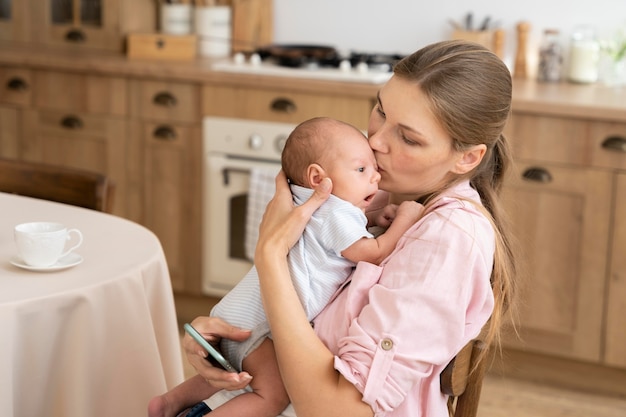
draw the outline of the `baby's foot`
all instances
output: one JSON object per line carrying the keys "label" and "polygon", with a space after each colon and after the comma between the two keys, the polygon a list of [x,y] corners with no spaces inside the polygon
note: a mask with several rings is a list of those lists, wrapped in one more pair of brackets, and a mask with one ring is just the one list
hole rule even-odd
{"label": "baby's foot", "polygon": [[157,396],[151,399],[148,405],[148,417],[173,417],[177,415],[176,412],[179,410],[172,410],[172,406],[168,401],[166,395]]}

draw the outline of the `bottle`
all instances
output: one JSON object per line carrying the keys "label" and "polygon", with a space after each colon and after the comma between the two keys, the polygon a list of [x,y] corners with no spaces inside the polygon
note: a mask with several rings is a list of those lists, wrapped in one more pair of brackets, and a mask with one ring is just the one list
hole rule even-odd
{"label": "bottle", "polygon": [[562,48],[559,37],[559,31],[554,29],[546,29],[544,32],[542,41],[539,52],[538,81],[545,82],[556,82],[560,81],[562,72],[563,54]]}
{"label": "bottle", "polygon": [[598,81],[600,52],[600,48],[594,32],[593,28],[586,26],[578,27],[572,34],[569,57],[569,64],[568,79],[573,82],[578,83],[592,83]]}

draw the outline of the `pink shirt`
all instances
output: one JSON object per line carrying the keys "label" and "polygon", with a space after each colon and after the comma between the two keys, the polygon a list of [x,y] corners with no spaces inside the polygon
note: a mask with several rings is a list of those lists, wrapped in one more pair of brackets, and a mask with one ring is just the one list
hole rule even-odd
{"label": "pink shirt", "polygon": [[476,337],[490,316],[493,308],[493,295],[490,283],[494,252],[494,231],[488,219],[469,200],[479,201],[478,194],[466,181],[447,191],[400,240],[394,252],[379,266],[363,262],[359,263],[350,280],[314,321],[316,333],[335,355],[335,368],[363,394],[363,401],[371,406],[376,416],[413,417],[447,416],[446,396],[441,393],[439,375],[448,362],[467,342]]}

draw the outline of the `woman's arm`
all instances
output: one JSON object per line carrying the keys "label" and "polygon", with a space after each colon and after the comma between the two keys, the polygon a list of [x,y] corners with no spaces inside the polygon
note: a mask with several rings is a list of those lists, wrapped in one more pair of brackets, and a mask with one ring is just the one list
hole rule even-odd
{"label": "woman's arm", "polygon": [[304,204],[294,208],[285,176],[281,171],[276,182],[276,195],[269,203],[259,229],[259,238],[255,255],[255,263],[259,276],[264,307],[270,326],[281,374],[297,415],[301,417],[316,416],[373,416],[370,406],[362,402],[362,394],[333,368],[334,356],[318,338],[311,327],[293,286],[286,258],[289,250],[300,236],[312,214],[329,196],[332,185],[329,178],[323,181],[309,200]]}

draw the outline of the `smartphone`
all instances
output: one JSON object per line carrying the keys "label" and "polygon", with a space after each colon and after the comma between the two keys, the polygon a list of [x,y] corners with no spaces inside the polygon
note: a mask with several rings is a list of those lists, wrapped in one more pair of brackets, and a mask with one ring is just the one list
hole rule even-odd
{"label": "smartphone", "polygon": [[210,356],[214,358],[224,369],[228,371],[237,373],[237,370],[225,359],[223,355],[204,339],[200,333],[194,328],[190,324],[186,323],[184,326],[184,330],[198,343],[208,352]]}

